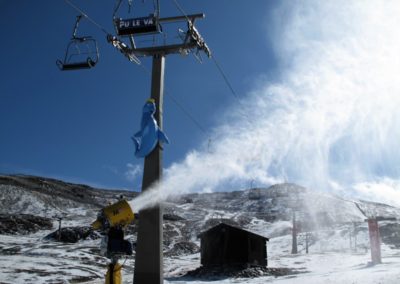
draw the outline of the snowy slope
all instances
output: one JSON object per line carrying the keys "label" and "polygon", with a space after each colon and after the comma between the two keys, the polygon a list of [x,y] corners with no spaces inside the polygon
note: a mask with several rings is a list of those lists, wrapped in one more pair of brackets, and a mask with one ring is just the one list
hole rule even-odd
{"label": "snowy slope", "polygon": [[[365,220],[366,216],[374,216],[400,218],[400,209],[382,204],[357,200],[347,200],[340,197],[320,193],[292,184],[283,184],[265,188],[249,189],[240,191],[185,195],[165,202],[164,223],[164,270],[167,283],[203,283],[208,279],[188,279],[181,277],[187,272],[200,266],[200,256],[196,249],[199,244],[198,234],[210,227],[223,221],[271,238],[268,244],[269,266],[293,268],[304,273],[276,278],[272,276],[249,279],[223,279],[212,283],[264,283],[268,282],[299,283],[398,283],[400,262],[400,229],[396,221],[381,222],[384,234],[383,239],[388,242],[383,247],[383,264],[373,267],[367,266],[370,258],[368,234]],[[84,240],[74,244],[65,244],[47,241],[42,238],[52,231],[40,231],[34,234],[22,235],[0,235],[0,283],[101,283],[107,259],[99,255],[99,240]],[[129,198],[135,197],[134,193],[101,190],[44,178],[17,176],[0,176],[0,198],[2,205],[0,213],[24,213],[48,217],[63,214],[63,226],[80,226],[89,225],[94,219],[101,205],[113,200],[122,193]],[[293,212],[301,230],[298,237],[299,254],[291,255],[291,232]],[[124,283],[132,283],[134,256],[126,260],[124,271]],[[132,241],[136,242],[136,225],[132,224],[127,233],[127,237]],[[305,235],[307,231],[310,241],[309,254],[305,254]],[[54,218],[54,229],[58,224]]]}

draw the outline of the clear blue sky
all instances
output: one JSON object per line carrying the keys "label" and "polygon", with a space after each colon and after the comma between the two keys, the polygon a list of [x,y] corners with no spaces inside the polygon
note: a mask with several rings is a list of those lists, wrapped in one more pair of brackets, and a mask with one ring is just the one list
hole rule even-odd
{"label": "clear blue sky", "polygon": [[[93,35],[100,44],[100,62],[94,69],[71,72],[60,72],[55,64],[56,59],[63,57],[77,12],[61,0],[50,0],[34,1],[22,0],[14,1],[0,0],[0,26],[2,38],[0,57],[1,66],[0,103],[0,174],[31,174],[52,177],[104,187],[115,188],[140,189],[140,177],[133,182],[124,177],[128,164],[142,166],[143,160],[135,159],[130,136],[139,129],[142,105],[150,93],[150,78],[140,67],[129,62],[105,40],[105,34],[87,21],[81,21],[82,33]],[[269,17],[276,1],[256,0],[211,0],[197,1],[181,0],[180,3],[187,13],[205,12],[206,18],[197,22],[197,26],[224,70],[238,95],[244,97],[260,76],[277,77],[276,59],[272,51],[267,32]],[[212,61],[205,58],[201,65],[191,56],[184,58],[178,55],[170,55],[166,61],[166,94],[164,108],[164,129],[171,142],[164,150],[164,168],[184,158],[185,154],[209,138],[167,97],[171,93],[206,130],[218,124],[218,114],[228,105],[236,102]],[[74,2],[109,31],[113,31],[112,20],[113,1],[75,0]],[[161,0],[161,17],[180,15],[172,0]],[[142,63],[150,69],[151,58],[143,58]]]}

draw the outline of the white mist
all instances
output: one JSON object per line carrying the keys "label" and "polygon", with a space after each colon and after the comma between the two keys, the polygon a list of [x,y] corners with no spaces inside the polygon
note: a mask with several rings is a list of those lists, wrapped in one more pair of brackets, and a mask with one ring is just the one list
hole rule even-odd
{"label": "white mist", "polygon": [[[339,1],[283,1],[273,14],[268,35],[272,37],[276,54],[280,61],[282,77],[279,82],[265,82],[264,86],[248,93],[244,100],[228,110],[219,127],[214,130],[214,137],[211,149],[203,148],[191,151],[184,160],[176,163],[166,170],[164,178],[159,190],[151,190],[131,202],[135,211],[152,204],[171,195],[195,191],[199,192],[237,189],[254,179],[258,185],[268,185],[287,180],[316,190],[336,191],[400,205],[400,152],[399,147],[400,135],[400,38],[397,33],[400,22],[400,5],[398,1]],[[389,191],[391,198],[386,198]]]}

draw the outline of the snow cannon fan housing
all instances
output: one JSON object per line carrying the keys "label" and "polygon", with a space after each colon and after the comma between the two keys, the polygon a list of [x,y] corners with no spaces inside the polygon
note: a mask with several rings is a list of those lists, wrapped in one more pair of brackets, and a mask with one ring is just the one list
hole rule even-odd
{"label": "snow cannon fan housing", "polygon": [[134,219],[134,214],[130,206],[126,200],[121,200],[104,208],[100,211],[95,222],[92,223],[92,227],[96,230],[106,230],[110,228],[119,227],[124,227],[130,224]]}

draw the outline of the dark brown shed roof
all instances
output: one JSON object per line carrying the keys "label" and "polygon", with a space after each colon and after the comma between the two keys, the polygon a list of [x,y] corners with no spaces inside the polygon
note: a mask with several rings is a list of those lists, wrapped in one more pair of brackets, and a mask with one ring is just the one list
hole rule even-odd
{"label": "dark brown shed roof", "polygon": [[244,231],[251,235],[256,236],[256,237],[266,239],[264,240],[269,241],[269,238],[265,237],[260,235],[241,228],[237,227],[221,222],[221,223],[199,234],[198,237],[200,238],[205,235],[209,232],[212,231],[217,230],[224,227],[227,228],[234,230],[237,230]]}

